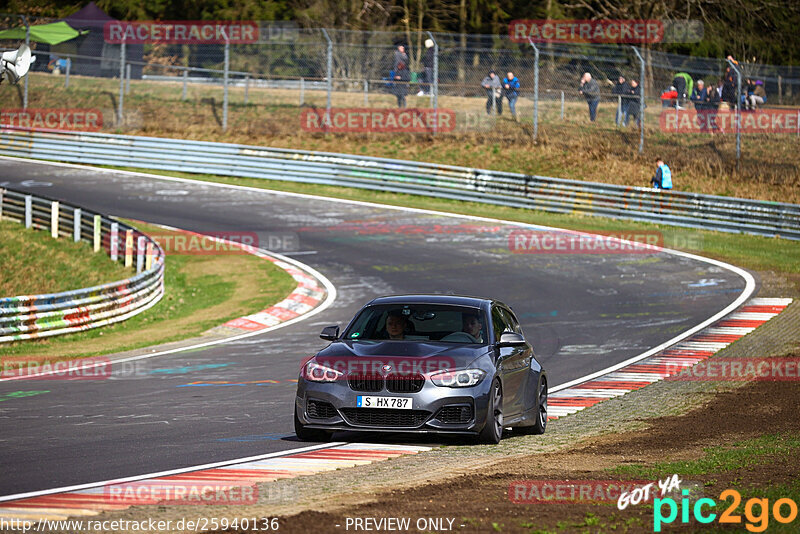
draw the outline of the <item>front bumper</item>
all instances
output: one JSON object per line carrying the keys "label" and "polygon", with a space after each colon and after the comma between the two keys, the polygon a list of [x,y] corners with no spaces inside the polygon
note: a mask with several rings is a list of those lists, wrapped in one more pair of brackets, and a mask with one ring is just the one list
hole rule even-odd
{"label": "front bumper", "polygon": [[[486,420],[491,382],[489,376],[476,386],[465,388],[438,387],[427,379],[419,393],[395,393],[385,390],[374,392],[354,391],[345,380],[330,382],[311,382],[301,377],[298,381],[295,410],[298,419],[306,428],[336,431],[357,431],[425,434],[430,433],[477,434],[483,429]],[[407,397],[412,399],[412,410],[384,409],[380,412],[364,413],[363,410],[380,410],[371,408],[357,408],[358,395],[397,397]],[[311,410],[313,416],[309,415],[309,401],[330,404],[336,412],[322,414],[329,417],[320,417],[317,410]],[[469,407],[471,415],[468,421],[450,422],[454,418],[445,416],[446,413],[460,413],[457,407]]]}

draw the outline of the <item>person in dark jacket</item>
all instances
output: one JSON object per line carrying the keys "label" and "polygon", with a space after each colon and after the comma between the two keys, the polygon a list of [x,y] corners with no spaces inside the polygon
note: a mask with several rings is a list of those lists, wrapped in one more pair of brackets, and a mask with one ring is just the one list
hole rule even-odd
{"label": "person in dark jacket", "polygon": [[594,122],[596,118],[596,114],[600,99],[600,90],[596,81],[592,79],[591,73],[585,72],[581,78],[580,93],[586,99],[589,109],[590,122]]}
{"label": "person in dark jacket", "polygon": [[637,127],[640,125],[640,108],[641,88],[637,80],[632,79],[630,83],[630,87],[626,96],[627,103],[625,107],[625,114],[623,126],[627,127],[628,124],[631,117],[635,118]]}
{"label": "person in dark jacket", "polygon": [[708,104],[709,96],[703,80],[698,80],[695,87],[693,88],[692,93],[690,97],[691,102],[693,103],[697,111],[703,111],[708,108]]}
{"label": "person in dark jacket", "polygon": [[394,54],[393,70],[394,74],[393,79],[393,92],[397,99],[399,108],[406,108],[406,100],[410,78],[410,72],[408,66],[409,57],[405,51],[404,45],[400,44]]}
{"label": "person in dark jacket", "polygon": [[[735,109],[737,102],[737,87],[738,77],[736,71],[728,63],[723,78],[723,85],[721,98],[723,102],[727,103],[730,110]],[[738,66],[738,62],[730,55],[726,58]]]}
{"label": "person in dark jacket", "polygon": [[516,76],[514,76],[513,72],[509,71],[502,82],[502,87],[509,104],[510,111],[514,120],[519,121],[516,111],[515,105],[519,95],[520,83]]}
{"label": "person in dark jacket", "polygon": [[630,93],[630,86],[623,75],[618,77],[618,81],[614,86],[611,93],[616,96],[618,100],[617,112],[615,118],[615,123],[617,127],[623,122],[629,100],[626,96]]}

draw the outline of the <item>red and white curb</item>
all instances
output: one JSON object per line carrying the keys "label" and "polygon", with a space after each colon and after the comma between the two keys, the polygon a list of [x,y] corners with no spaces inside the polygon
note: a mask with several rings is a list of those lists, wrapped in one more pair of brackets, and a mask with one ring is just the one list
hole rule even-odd
{"label": "red and white curb", "polygon": [[[240,488],[251,488],[259,483],[316,474],[321,472],[374,463],[405,455],[428,451],[432,447],[362,443],[350,443],[335,446],[309,447],[302,450],[240,463],[227,464],[221,467],[190,470],[179,470],[163,476],[130,479],[124,482],[112,481],[78,489],[0,502],[0,519],[37,522],[47,520],[61,520],[77,516],[93,516],[106,512],[123,510],[135,505],[155,505],[166,502],[170,505],[199,504],[174,498],[178,493],[177,488],[184,492],[200,492],[199,501],[205,500],[202,495],[206,495],[208,501],[201,504],[228,504],[213,502],[214,496],[210,494],[237,488],[242,493]],[[165,494],[174,495],[167,501],[163,498]],[[245,502],[241,504],[257,504],[257,499],[253,502]]]}
{"label": "red and white curb", "polygon": [[654,355],[599,377],[550,394],[548,398],[548,419],[554,419],[575,413],[608,399],[621,396],[678,373],[684,369],[710,357],[779,314],[792,302],[792,298],[754,298],[747,302],[745,306],[711,326],[667,349]]}

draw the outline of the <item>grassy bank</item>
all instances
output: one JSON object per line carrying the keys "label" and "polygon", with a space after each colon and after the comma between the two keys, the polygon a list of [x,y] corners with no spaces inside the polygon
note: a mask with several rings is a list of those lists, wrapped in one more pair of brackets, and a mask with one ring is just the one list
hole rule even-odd
{"label": "grassy bank", "polygon": [[[743,136],[741,167],[735,168],[735,136],[663,132],[659,125],[660,105],[654,102],[646,109],[646,137],[644,154],[638,154],[639,132],[634,128],[614,127],[615,102],[601,102],[597,123],[589,124],[585,102],[566,101],[564,120],[560,116],[560,103],[554,99],[540,102],[539,138],[535,144],[532,139],[532,100],[522,97],[517,105],[522,122],[512,122],[506,114],[496,119],[485,116],[484,98],[441,96],[439,106],[456,111],[456,130],[435,137],[425,134],[325,134],[302,131],[301,114],[304,109],[325,107],[326,95],[323,91],[306,90],[304,105],[300,107],[297,90],[250,88],[246,106],[243,87],[231,88],[227,132],[222,132],[222,88],[208,85],[189,85],[187,100],[181,100],[182,88],[180,82],[131,81],[131,93],[125,96],[125,123],[115,123],[119,81],[72,76],[69,89],[63,88],[63,77],[32,73],[30,81],[30,107],[37,108],[53,107],[55,102],[69,102],[72,108],[96,108],[103,112],[103,131],[120,133],[240,143],[361,154],[629,185],[648,186],[656,155],[663,157],[672,168],[676,190],[747,197],[786,202],[800,202],[800,170],[795,157],[797,137],[789,134],[750,134]],[[364,107],[362,94],[334,91],[333,107]],[[370,93],[368,107],[393,108],[394,99],[390,94]],[[429,107],[429,98],[410,96],[409,107]],[[0,95],[12,103],[19,97],[9,88],[0,88]]]}
{"label": "grassy bank", "polygon": [[21,224],[7,220],[0,222],[0,297],[53,293],[93,286],[126,278],[131,274],[121,264],[113,262],[104,253],[93,253],[89,243],[75,243],[68,239],[52,239],[49,232],[27,229]]}
{"label": "grassy bank", "polygon": [[[0,356],[19,356],[46,359],[50,361],[118,352],[193,337],[228,320],[263,309],[281,300],[293,290],[296,284],[290,276],[271,262],[249,255],[170,255],[166,257],[165,295],[156,306],[126,321],[110,326],[69,335],[0,345]],[[146,232],[157,233],[159,229],[149,225],[127,221]],[[45,270],[42,277],[49,280],[55,273]],[[123,273],[118,279],[131,275],[129,271],[122,269]],[[76,287],[88,285],[79,283]]]}

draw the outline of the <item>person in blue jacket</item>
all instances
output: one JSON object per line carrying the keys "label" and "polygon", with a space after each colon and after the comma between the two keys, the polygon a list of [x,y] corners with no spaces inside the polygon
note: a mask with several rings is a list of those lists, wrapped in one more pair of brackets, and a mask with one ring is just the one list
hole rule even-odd
{"label": "person in blue jacket", "polygon": [[503,80],[502,85],[505,95],[508,100],[511,113],[514,120],[519,121],[516,111],[515,106],[519,93],[520,83],[513,73],[509,71]]}
{"label": "person in blue jacket", "polygon": [[656,160],[657,167],[655,175],[651,179],[654,189],[672,189],[671,169],[664,163],[663,159],[659,157]]}

